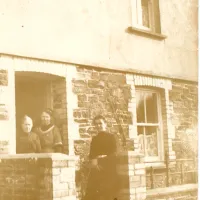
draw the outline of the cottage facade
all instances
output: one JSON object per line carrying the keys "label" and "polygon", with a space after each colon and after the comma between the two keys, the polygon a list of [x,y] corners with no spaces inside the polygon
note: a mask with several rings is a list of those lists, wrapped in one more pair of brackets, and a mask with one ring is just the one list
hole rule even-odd
{"label": "cottage facade", "polygon": [[[111,1],[107,2],[102,0],[88,1],[67,1],[60,0],[56,3],[52,0],[42,3],[38,1],[16,1],[16,5],[8,2],[0,2],[1,17],[0,22],[2,28],[0,42],[0,148],[0,154],[16,154],[16,145],[17,129],[20,117],[25,114],[31,115],[35,123],[41,110],[48,107],[54,110],[58,120],[58,125],[61,130],[64,146],[63,153],[72,156],[76,155],[80,156],[77,174],[78,179],[76,189],[78,199],[84,192],[88,170],[85,166],[91,138],[95,132],[91,122],[93,117],[98,114],[103,114],[108,121],[109,131],[115,135],[119,143],[120,152],[128,151],[128,160],[125,166],[121,160],[118,168],[122,175],[128,174],[129,180],[122,187],[122,193],[132,199],[152,199],[156,195],[160,194],[159,188],[166,188],[166,193],[161,194],[163,200],[173,190],[172,185],[190,184],[187,188],[191,189],[190,196],[195,196],[194,172],[187,172],[195,168],[196,163],[197,139],[197,93],[198,89],[197,44],[197,0],[179,2],[159,0],[137,0]],[[172,193],[172,198],[176,198],[176,193]],[[184,197],[186,190],[181,188]],[[186,164],[181,164],[183,160],[187,160]]]}

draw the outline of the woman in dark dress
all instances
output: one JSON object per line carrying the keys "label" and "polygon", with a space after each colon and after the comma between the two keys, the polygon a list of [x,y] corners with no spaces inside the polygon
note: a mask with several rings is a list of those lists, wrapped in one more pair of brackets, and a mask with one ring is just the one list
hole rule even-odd
{"label": "woman in dark dress", "polygon": [[41,114],[40,119],[40,123],[34,130],[38,135],[40,139],[41,143],[41,152],[44,153],[62,153],[62,141],[59,129],[54,123],[53,120],[52,112],[54,112],[50,109],[45,109]]}
{"label": "woman in dark dress", "polygon": [[36,133],[32,132],[32,129],[33,123],[31,118],[27,116],[24,116],[22,119],[21,124],[20,131],[19,129],[17,140],[17,153],[40,153],[41,151],[40,139]]}
{"label": "woman in dark dress", "polygon": [[117,151],[115,138],[114,135],[110,134],[111,133],[106,132],[106,122],[104,117],[102,116],[96,116],[93,121],[96,128],[98,132],[98,135],[93,137],[91,143],[90,148],[90,152],[89,157],[91,165],[91,169],[89,177],[88,182],[86,193],[84,200],[96,200],[100,199],[105,200],[113,200],[118,197],[117,196],[118,184],[118,178],[116,168],[116,151]]}

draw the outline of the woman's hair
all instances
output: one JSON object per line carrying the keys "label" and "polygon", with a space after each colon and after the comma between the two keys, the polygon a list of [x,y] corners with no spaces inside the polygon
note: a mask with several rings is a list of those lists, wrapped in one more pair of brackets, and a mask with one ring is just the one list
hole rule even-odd
{"label": "woman's hair", "polygon": [[27,120],[29,120],[33,123],[32,119],[27,115],[24,115],[21,120],[21,124],[22,124]]}
{"label": "woman's hair", "polygon": [[[40,114],[41,117],[42,113],[44,113],[44,112],[48,114],[50,117],[51,124],[55,124],[55,119],[53,110],[51,108],[47,108],[45,109],[41,112],[41,116]],[[41,122],[41,119],[38,119],[38,124],[42,123]]]}
{"label": "woman's hair", "polygon": [[47,108],[43,110],[42,113],[44,112],[49,114],[52,119],[53,115],[53,110],[49,108]]}
{"label": "woman's hair", "polygon": [[94,116],[93,123],[95,125],[96,120],[101,120],[102,119],[105,123],[106,121],[105,117],[104,117],[101,115],[97,115],[95,118]]}

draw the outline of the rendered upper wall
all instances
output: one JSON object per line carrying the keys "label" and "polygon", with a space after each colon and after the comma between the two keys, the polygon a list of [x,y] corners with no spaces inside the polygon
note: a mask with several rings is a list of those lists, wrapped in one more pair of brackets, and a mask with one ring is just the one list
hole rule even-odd
{"label": "rendered upper wall", "polygon": [[166,40],[160,41],[132,34],[126,32],[126,28],[131,25],[131,13],[130,0],[62,0],[18,0],[14,1],[10,0],[0,0],[0,53],[14,54],[23,56],[40,58],[90,65],[105,67],[109,68],[130,70],[170,77],[178,78],[197,81],[197,0],[183,0],[179,1],[171,0],[160,0],[160,6],[162,34],[167,36]]}

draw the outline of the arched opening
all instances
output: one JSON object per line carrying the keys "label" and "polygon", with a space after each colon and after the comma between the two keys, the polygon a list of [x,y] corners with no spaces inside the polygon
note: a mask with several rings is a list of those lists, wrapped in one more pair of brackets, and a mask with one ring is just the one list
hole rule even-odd
{"label": "arched opening", "polygon": [[67,126],[67,122],[66,93],[66,79],[62,77],[55,75],[45,73],[35,72],[21,72],[17,71],[15,74],[15,87],[16,121],[16,137],[18,137],[18,131],[20,128],[21,119],[24,115],[28,115],[32,118],[34,125],[37,125],[38,120],[41,113],[43,109],[48,108],[53,109],[56,114],[60,119],[56,119],[59,127],[61,130],[62,138],[65,140],[63,141],[65,148],[64,153],[67,153],[67,136],[66,127],[63,128],[63,126]]}

